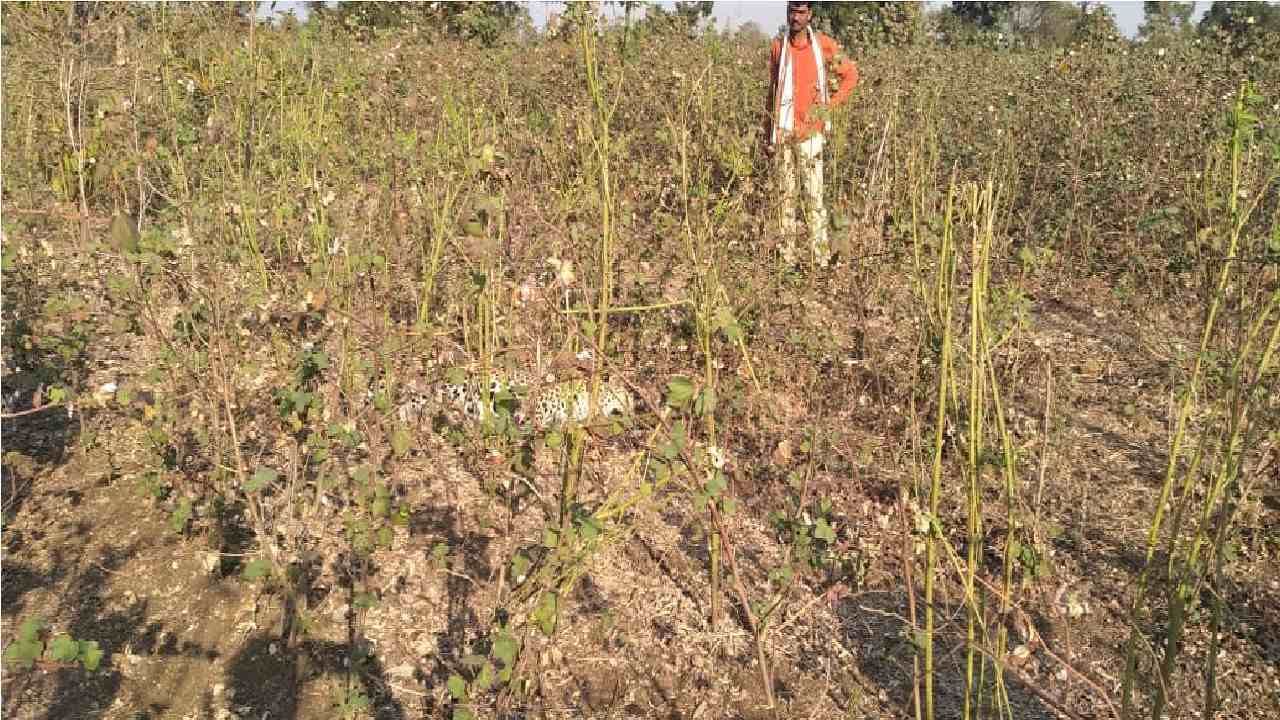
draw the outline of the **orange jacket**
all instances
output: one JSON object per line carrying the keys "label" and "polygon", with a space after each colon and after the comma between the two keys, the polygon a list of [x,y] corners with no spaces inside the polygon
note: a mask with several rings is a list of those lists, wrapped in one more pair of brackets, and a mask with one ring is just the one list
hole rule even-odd
{"label": "orange jacket", "polygon": [[[795,92],[795,113],[793,139],[803,139],[823,129],[823,121],[817,117],[810,117],[811,110],[821,104],[820,91],[817,82],[817,70],[806,32],[789,39],[792,55],[791,65]],[[855,64],[843,53],[835,40],[815,30],[814,35],[817,39],[827,66],[826,76],[830,107],[835,108],[847,99],[858,82],[858,72]],[[778,65],[781,57],[781,39],[775,38],[771,44],[770,76],[767,112],[769,124],[766,128],[766,140],[779,105],[781,88],[777,86]]]}

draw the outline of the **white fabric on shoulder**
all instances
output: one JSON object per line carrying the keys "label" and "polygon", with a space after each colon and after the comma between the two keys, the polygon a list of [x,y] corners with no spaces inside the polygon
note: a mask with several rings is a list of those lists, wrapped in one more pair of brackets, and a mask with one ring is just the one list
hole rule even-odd
{"label": "white fabric on shoulder", "polygon": [[[795,131],[795,91],[792,67],[793,61],[788,35],[784,30],[780,40],[780,56],[776,81],[779,92],[771,141],[775,143]],[[820,95],[823,105],[829,101],[825,72],[825,65],[818,37],[811,28],[806,28],[810,47],[813,52]],[[824,122],[824,130],[830,131],[829,122]]]}

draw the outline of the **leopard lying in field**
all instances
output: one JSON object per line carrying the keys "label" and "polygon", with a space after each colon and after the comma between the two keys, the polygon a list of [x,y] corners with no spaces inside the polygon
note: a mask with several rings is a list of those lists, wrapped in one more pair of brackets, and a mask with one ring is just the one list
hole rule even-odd
{"label": "leopard lying in field", "polygon": [[[634,399],[625,385],[615,380],[602,382],[595,408],[590,406],[590,379],[576,379],[553,382],[539,382],[533,373],[523,369],[490,371],[487,393],[475,374],[456,367],[436,386],[433,398],[437,408],[459,412],[469,422],[482,422],[504,410],[510,413],[517,426],[546,429],[598,419],[630,416],[634,414]],[[428,405],[428,393],[411,391],[411,398],[401,406],[401,416],[421,414]]]}

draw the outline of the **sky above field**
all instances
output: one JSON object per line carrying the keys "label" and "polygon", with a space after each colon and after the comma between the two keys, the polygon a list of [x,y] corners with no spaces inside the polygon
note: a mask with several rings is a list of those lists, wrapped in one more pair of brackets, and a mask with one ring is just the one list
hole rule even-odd
{"label": "sky above field", "polygon": [[[785,3],[779,0],[722,0],[714,3],[713,15],[719,27],[735,28],[746,22],[755,22],[764,32],[771,34],[779,29],[783,23]],[[1114,1],[1102,3],[1111,8],[1122,32],[1129,37],[1135,36],[1143,18],[1143,2],[1135,1]],[[535,26],[542,28],[550,14],[562,12],[565,3],[558,1],[534,0],[526,3]],[[305,14],[305,4],[301,2],[276,2],[275,12],[294,12],[301,16]],[[1197,20],[1207,9],[1209,2],[1196,2],[1196,16]],[[620,9],[614,4],[608,4],[605,11],[612,16],[620,15]],[[672,6],[673,2],[661,2],[666,6]],[[931,5],[938,5],[947,3],[927,3]]]}

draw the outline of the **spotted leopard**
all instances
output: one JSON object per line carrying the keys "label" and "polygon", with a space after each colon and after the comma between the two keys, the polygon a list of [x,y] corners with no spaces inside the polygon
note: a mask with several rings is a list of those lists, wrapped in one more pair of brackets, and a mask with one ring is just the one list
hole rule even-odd
{"label": "spotted leopard", "polygon": [[439,405],[461,411],[468,421],[481,422],[494,416],[504,407],[515,415],[522,400],[534,384],[532,374],[520,369],[508,371],[490,370],[487,390],[477,378],[467,376],[464,370],[456,368],[446,373],[445,381],[439,385],[436,400]]}
{"label": "spotted leopard", "polygon": [[[590,407],[590,382],[582,379],[540,383],[527,371],[520,369],[509,371],[491,371],[486,404],[481,384],[458,368],[446,374],[445,380],[438,385],[435,400],[439,407],[459,412],[469,422],[481,422],[496,415],[503,407],[510,412],[517,425],[543,429],[562,425],[568,422],[583,422],[596,417],[630,416],[634,411],[634,402],[630,393],[621,382],[613,381],[603,383],[595,412]],[[426,400],[419,394],[411,403],[419,414]]]}
{"label": "spotted leopard", "polygon": [[534,419],[537,426],[543,428],[558,426],[570,422],[583,422],[596,417],[606,418],[632,415],[634,411],[634,402],[630,393],[621,383],[614,381],[602,383],[596,408],[590,408],[590,381],[579,379],[554,384],[545,388],[532,399],[531,405],[534,409]]}

